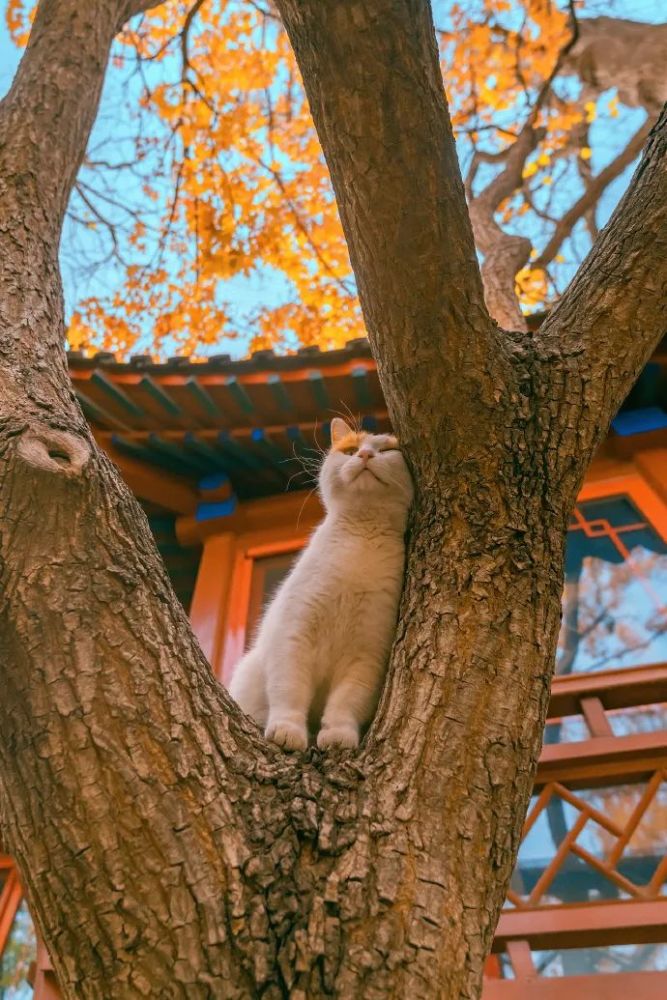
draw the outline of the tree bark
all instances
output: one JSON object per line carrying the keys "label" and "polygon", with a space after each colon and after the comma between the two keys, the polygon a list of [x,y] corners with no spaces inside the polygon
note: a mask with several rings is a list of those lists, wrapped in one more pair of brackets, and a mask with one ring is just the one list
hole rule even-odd
{"label": "tree bark", "polygon": [[479,995],[482,969],[515,858],[539,749],[559,622],[566,519],[596,440],[662,331],[658,305],[667,270],[663,230],[665,118],[657,127],[629,194],[541,338],[499,330],[486,310],[438,66],[429,7],[425,0],[280,0],[333,178],[384,392],[412,466],[417,488],[406,584],[388,682],[376,720],[360,752],[287,754],[266,743],[213,679],[158,558],[142,513],[94,442],[73,399],[61,346],[64,332],[56,252],[62,215],[92,121],[111,38],[129,4],[43,0],[16,83],[0,108],[1,420],[0,625],[0,783],[3,825],[66,997],[258,997],[471,998]]}

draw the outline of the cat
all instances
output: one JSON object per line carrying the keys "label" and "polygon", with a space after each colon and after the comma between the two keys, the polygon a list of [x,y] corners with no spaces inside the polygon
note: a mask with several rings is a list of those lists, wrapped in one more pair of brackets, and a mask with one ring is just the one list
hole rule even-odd
{"label": "cat", "polygon": [[309,730],[317,731],[317,747],[357,747],[362,729],[372,718],[378,701],[395,629],[404,570],[406,521],[413,496],[412,480],[396,438],[390,434],[372,434],[353,430],[343,419],[334,417],[331,424],[331,446],[320,468],[318,488],[326,514],[267,608],[250,649],[237,664],[229,690],[242,709],[264,728],[266,738],[289,750],[305,750],[308,744]]}

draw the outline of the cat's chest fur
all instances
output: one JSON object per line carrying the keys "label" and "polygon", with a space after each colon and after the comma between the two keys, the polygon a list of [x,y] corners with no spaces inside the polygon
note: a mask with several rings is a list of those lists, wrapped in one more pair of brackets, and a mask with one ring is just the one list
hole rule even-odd
{"label": "cat's chest fur", "polygon": [[317,648],[316,672],[324,678],[342,657],[362,655],[369,646],[387,648],[393,632],[404,556],[403,538],[397,533],[342,529],[324,523],[317,531],[269,612],[266,634],[278,628],[293,632],[296,642]]}

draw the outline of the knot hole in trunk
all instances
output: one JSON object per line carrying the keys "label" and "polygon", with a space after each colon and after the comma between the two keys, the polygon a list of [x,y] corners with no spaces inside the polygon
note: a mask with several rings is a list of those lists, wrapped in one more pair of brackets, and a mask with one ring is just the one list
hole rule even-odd
{"label": "knot hole in trunk", "polygon": [[47,427],[33,425],[26,429],[19,441],[17,451],[19,456],[29,464],[49,472],[74,476],[79,475],[87,463],[91,453],[90,445],[79,436]]}

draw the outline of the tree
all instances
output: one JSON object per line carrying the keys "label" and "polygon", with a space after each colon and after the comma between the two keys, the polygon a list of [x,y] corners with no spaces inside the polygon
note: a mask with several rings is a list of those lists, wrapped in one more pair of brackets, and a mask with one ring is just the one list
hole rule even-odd
{"label": "tree", "polygon": [[[251,348],[317,343],[331,348],[364,333],[354,281],[328,174],[292,50],[271,0],[180,0],[125,28],[112,51],[111,81],[114,121],[122,103],[122,129],[102,124],[93,135],[69,203],[63,245],[66,272],[88,275],[67,332],[70,346],[111,350],[208,350],[223,334],[251,340]],[[434,0],[440,55],[478,248],[485,253],[483,273],[489,310],[501,324],[523,327],[523,312],[554,305],[596,234],[607,189],[637,157],[667,91],[662,68],[667,60],[667,25],[651,26],[610,17],[580,19],[566,0],[467,0],[461,5]],[[8,0],[8,22],[17,43],[27,39],[29,0]],[[239,308],[234,290],[251,281],[263,307]]]}
{"label": "tree", "polygon": [[72,395],[63,354],[64,328],[57,251],[60,228],[93,120],[111,41],[123,20],[150,4],[128,0],[42,0],[15,83],[0,107],[1,502],[0,783],[4,835],[20,866],[36,921],[50,948],[65,996],[256,996],[475,997],[516,854],[540,745],[559,626],[565,525],[588,462],[614,413],[662,333],[667,253],[665,182],[667,114],[663,111],[627,194],[539,335],[499,328],[487,312],[442,83],[430,6],[425,0],[279,0],[278,8],[292,42],[333,183],[367,326],[392,420],[407,449],[417,488],[401,613],[384,696],[369,735],[359,753],[288,755],[267,744],[213,679],[159,561],[141,511],[93,440]]}

